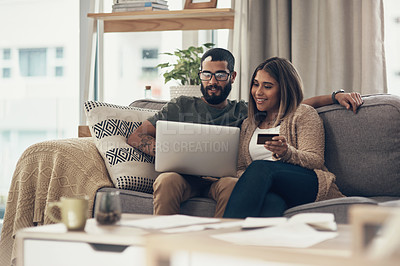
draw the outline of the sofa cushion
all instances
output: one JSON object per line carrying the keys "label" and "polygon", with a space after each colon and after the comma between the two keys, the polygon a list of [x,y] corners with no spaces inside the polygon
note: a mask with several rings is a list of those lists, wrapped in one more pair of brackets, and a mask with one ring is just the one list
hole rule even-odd
{"label": "sofa cushion", "polygon": [[154,180],[158,175],[154,168],[154,157],[143,153],[127,144],[126,140],[130,133],[134,131],[143,121],[157,112],[156,110],[146,109],[134,107],[122,106],[92,101],[87,101],[84,104],[90,131],[98,150],[103,158],[112,181],[116,188],[127,189],[148,193],[152,193],[153,190],[152,185]]}
{"label": "sofa cushion", "polygon": [[389,207],[394,207],[399,208],[400,206],[400,199],[395,200],[380,202],[379,204],[380,206]]}
{"label": "sofa cushion", "polygon": [[[121,202],[121,208],[123,213],[149,214],[153,214],[153,196],[152,194],[135,191],[122,189],[112,188],[102,188],[97,191],[104,192],[119,191]],[[97,199],[95,199],[94,210],[96,210],[95,205],[98,204]]]}
{"label": "sofa cushion", "polygon": [[[151,194],[128,190],[119,189],[115,188],[102,188],[97,191],[118,191],[120,192],[122,212],[125,213],[148,214],[153,214],[153,197]],[[203,197],[194,197],[182,203],[180,210],[180,214],[196,216],[209,217],[213,217],[215,212],[216,202],[211,199]],[[94,210],[97,203],[95,199]],[[94,217],[94,211],[93,214]]]}
{"label": "sofa cushion", "polygon": [[162,100],[144,99],[139,99],[141,100],[136,100],[129,105],[132,107],[138,107],[148,109],[157,110],[161,110],[162,108],[168,101]]}
{"label": "sofa cushion", "polygon": [[400,97],[386,94],[376,94],[363,96],[364,103],[360,108],[356,115],[339,105],[330,105],[316,109],[324,122],[326,137],[325,159],[327,168],[337,176],[336,182],[341,192],[348,196],[400,196]]}

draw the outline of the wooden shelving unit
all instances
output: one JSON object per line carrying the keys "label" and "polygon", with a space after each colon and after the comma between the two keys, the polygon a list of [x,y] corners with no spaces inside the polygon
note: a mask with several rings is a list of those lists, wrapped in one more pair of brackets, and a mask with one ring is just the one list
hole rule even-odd
{"label": "wooden shelving unit", "polygon": [[[202,30],[225,29],[234,29],[234,10],[230,8],[208,8],[206,9],[195,9],[177,10],[171,11],[167,10],[153,11],[120,12],[108,13],[88,13],[87,17],[93,19],[93,34],[97,34],[97,49],[98,71],[98,91],[97,89],[98,100],[103,101],[103,78],[104,72],[103,61],[104,33],[119,32],[135,32],[158,31],[185,30]],[[94,62],[91,61],[86,72],[87,73],[93,73]],[[87,74],[85,84],[88,89],[90,85],[91,75]],[[94,46],[91,50],[94,51]]]}
{"label": "wooden shelving unit", "polygon": [[234,10],[226,8],[227,9],[197,9],[170,11],[166,10],[158,11],[132,12],[97,13],[89,13],[88,17],[96,20],[100,20],[104,22],[104,33],[111,32],[132,32],[155,31],[184,30],[198,30],[221,29],[233,29],[234,23]]}

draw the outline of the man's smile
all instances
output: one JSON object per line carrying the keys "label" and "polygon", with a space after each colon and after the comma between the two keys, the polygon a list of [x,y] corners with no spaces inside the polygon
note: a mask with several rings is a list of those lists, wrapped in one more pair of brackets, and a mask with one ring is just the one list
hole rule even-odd
{"label": "man's smile", "polygon": [[214,86],[210,86],[208,87],[207,88],[208,93],[209,95],[216,94],[220,94],[217,92],[220,92],[222,88],[219,88]]}

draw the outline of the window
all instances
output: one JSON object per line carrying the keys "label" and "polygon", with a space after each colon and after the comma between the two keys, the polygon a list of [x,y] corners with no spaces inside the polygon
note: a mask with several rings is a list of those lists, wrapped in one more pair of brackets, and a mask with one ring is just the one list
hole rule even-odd
{"label": "window", "polygon": [[63,67],[61,66],[56,66],[55,69],[55,76],[58,77],[62,77],[63,75]]}
{"label": "window", "polygon": [[26,77],[30,77],[47,76],[47,48],[32,48],[30,49],[19,49],[19,64],[21,76]]}
{"label": "window", "polygon": [[157,59],[158,57],[158,49],[143,49],[142,52],[142,59]]}
{"label": "window", "polygon": [[400,52],[398,48],[400,45],[400,1],[396,0],[384,0],[384,12],[385,42],[386,66],[387,75],[387,79],[388,93],[398,95],[400,95],[400,60],[398,60],[400,57]]}
{"label": "window", "polygon": [[2,77],[5,78],[10,78],[11,76],[11,69],[9,68],[3,68],[2,73]]}
{"label": "window", "polygon": [[157,78],[158,72],[157,66],[158,62],[158,57],[159,51],[158,53],[158,48],[144,48],[146,49],[142,49],[142,78],[148,78],[152,79]]}
{"label": "window", "polygon": [[[0,217],[2,203],[6,200],[16,163],[25,149],[35,143],[51,139],[60,139],[76,137],[76,130],[79,123],[79,109],[81,104],[79,100],[79,44],[80,10],[81,4],[85,7],[88,1],[70,0],[55,0],[41,0],[39,1],[0,1],[0,25],[12,25],[12,30],[8,27],[0,27],[0,127]],[[30,10],[21,16],[21,11]],[[50,17],[49,14],[58,14]],[[61,33],[55,36],[55,32]]]}
{"label": "window", "polygon": [[154,66],[155,67],[142,67],[142,76],[144,76],[149,78],[153,77],[157,77],[158,73],[158,69]]}
{"label": "window", "polygon": [[11,59],[11,49],[3,49],[3,58],[4,60],[8,60]]}
{"label": "window", "polygon": [[64,51],[63,47],[57,47],[56,50],[56,58],[64,58]]}

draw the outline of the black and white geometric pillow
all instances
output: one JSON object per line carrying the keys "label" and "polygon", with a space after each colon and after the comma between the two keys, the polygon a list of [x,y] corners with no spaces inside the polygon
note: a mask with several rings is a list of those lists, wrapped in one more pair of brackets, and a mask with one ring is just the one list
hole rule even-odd
{"label": "black and white geometric pillow", "polygon": [[159,173],[154,170],[154,157],[143,153],[127,144],[126,139],[135,129],[141,125],[143,121],[158,112],[154,110],[126,106],[122,106],[94,101],[86,101],[84,105],[89,127],[97,148],[104,160],[113,183],[116,188],[125,189],[148,193],[153,193],[153,182]]}

